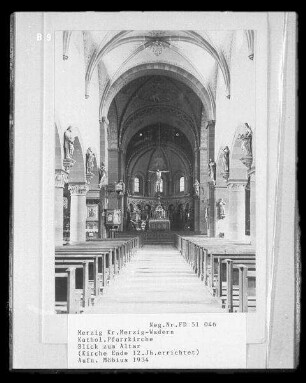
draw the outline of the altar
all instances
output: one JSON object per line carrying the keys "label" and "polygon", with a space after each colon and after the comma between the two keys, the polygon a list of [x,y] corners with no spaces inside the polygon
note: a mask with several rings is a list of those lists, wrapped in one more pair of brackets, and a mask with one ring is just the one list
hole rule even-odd
{"label": "altar", "polygon": [[153,216],[149,221],[149,230],[153,231],[170,230],[170,221],[166,215],[166,211],[165,210],[162,206],[160,200],[160,194],[158,197],[158,203],[153,214]]}
{"label": "altar", "polygon": [[149,230],[155,231],[166,230],[170,230],[170,220],[168,219],[150,219],[149,222]]}

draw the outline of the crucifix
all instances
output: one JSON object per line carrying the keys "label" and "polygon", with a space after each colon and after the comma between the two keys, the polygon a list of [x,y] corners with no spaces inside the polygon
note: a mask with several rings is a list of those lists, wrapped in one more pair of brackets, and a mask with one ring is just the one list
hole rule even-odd
{"label": "crucifix", "polygon": [[162,173],[167,173],[170,171],[161,171],[158,169],[155,171],[148,170],[150,171],[148,172],[155,173],[156,175],[156,189],[159,194],[161,186],[162,180],[162,176],[161,178]]}

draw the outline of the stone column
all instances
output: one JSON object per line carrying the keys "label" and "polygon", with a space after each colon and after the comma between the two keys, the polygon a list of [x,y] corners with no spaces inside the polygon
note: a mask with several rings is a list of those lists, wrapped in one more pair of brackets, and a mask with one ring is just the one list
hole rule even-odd
{"label": "stone column", "polygon": [[103,162],[105,166],[107,171],[108,171],[108,147],[107,134],[109,123],[108,119],[106,117],[102,117],[100,121],[100,162]]}
{"label": "stone column", "polygon": [[68,173],[61,169],[55,169],[55,189],[54,212],[54,217],[55,239],[55,246],[59,246],[63,245],[63,191],[65,184],[67,181]]}
{"label": "stone column", "polygon": [[[206,215],[207,205],[209,202],[209,196],[210,198],[209,189],[208,164],[208,160],[207,147],[201,146],[199,149],[200,176],[200,199],[199,212],[200,216],[199,229],[201,234],[208,235],[209,216],[207,222]],[[212,209],[208,209],[209,211]]]}
{"label": "stone column", "polygon": [[245,187],[247,183],[246,180],[229,180],[228,183],[229,197],[228,220],[228,235],[229,239],[238,240],[245,239]]}
{"label": "stone column", "polygon": [[[211,185],[211,179],[209,176],[208,166],[210,157],[214,161],[215,141],[215,120],[207,120],[205,115],[203,112],[202,116],[200,130],[199,162],[199,171],[200,193],[200,204],[199,208],[200,220],[200,233],[205,235],[214,236],[215,234],[214,199],[214,185]],[[208,211],[209,216],[206,215]]]}
{"label": "stone column", "polygon": [[118,149],[114,146],[108,149],[108,153],[109,163],[108,167],[109,171],[108,180],[109,181],[108,188],[109,193],[108,194],[108,199],[109,209],[118,209],[118,203],[117,194],[115,191],[115,186],[118,181],[119,181],[118,168],[118,159],[119,161],[118,154],[119,154]]}
{"label": "stone column", "polygon": [[124,154],[122,149],[120,147],[118,150],[118,164],[119,164],[118,175],[119,181],[120,179],[123,180],[125,182],[124,165]]}
{"label": "stone column", "polygon": [[215,186],[211,181],[209,184],[209,228],[208,233],[209,237],[215,237],[215,228],[216,224],[215,209]]}
{"label": "stone column", "polygon": [[[208,234],[210,238],[215,236],[216,217],[215,216],[215,184],[207,173],[209,188],[209,227]],[[207,146],[207,170],[210,159],[214,161],[215,159],[215,120],[210,120],[206,122]]]}
{"label": "stone column", "polygon": [[255,244],[256,238],[256,193],[255,172],[255,167],[252,167],[248,173],[248,174],[250,178],[250,230],[251,240],[252,244]]}
{"label": "stone column", "polygon": [[104,164],[106,171],[106,177],[104,181],[105,185],[101,186],[100,197],[101,210],[100,217],[100,232],[101,238],[107,238],[107,233],[105,225],[105,214],[104,209],[107,209],[108,205],[106,186],[108,183],[108,147],[107,134],[108,130],[109,122],[106,116],[102,116],[100,120],[100,162]]}
{"label": "stone column", "polygon": [[108,198],[107,191],[105,186],[102,186],[100,192],[100,206],[101,204],[100,213],[100,219],[99,217],[100,223],[100,234],[102,239],[107,238],[107,231],[105,225],[105,209],[109,208],[108,207]]}
{"label": "stone column", "polygon": [[86,240],[86,194],[88,190],[88,186],[85,182],[83,183],[70,183],[69,188],[71,194],[70,217],[70,243],[81,242],[87,241]]}
{"label": "stone column", "polygon": [[[194,185],[193,187],[194,201],[194,231],[199,233],[200,229],[200,196],[195,195]],[[198,148],[194,148],[194,171],[193,182],[194,184],[197,179],[199,182],[199,168],[198,170],[199,155]]]}

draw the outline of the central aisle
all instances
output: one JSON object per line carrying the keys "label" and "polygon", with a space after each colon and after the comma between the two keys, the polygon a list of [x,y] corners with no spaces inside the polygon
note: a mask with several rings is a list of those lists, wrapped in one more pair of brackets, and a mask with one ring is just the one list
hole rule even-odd
{"label": "central aisle", "polygon": [[171,245],[162,244],[158,245],[146,245],[138,251],[131,261],[124,267],[107,288],[96,305],[87,309],[84,313],[103,313],[107,314],[116,313],[170,313],[223,312],[220,301],[210,295],[203,283],[194,273],[176,248]]}

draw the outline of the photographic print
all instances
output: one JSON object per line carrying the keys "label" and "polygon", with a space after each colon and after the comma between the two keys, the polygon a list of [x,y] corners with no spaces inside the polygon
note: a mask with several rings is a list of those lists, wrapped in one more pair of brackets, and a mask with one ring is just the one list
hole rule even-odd
{"label": "photographic print", "polygon": [[120,369],[200,369],[293,368],[297,361],[299,270],[296,250],[295,155],[295,37],[296,17],[294,13],[141,12],[101,13],[47,13],[17,13],[12,16],[11,39],[11,128],[13,132],[14,212],[11,278],[13,346],[13,368],[102,369],[113,371]]}
{"label": "photographic print", "polygon": [[[87,272],[81,262],[88,262],[88,270],[95,270],[82,278],[84,283],[72,289],[66,299],[68,313],[112,313],[117,311],[147,313],[180,312],[256,312],[256,109],[255,70],[256,34],[254,30],[191,31],[181,30],[108,31],[68,30],[55,32],[55,173],[61,175],[63,183],[58,185],[55,211],[64,210],[63,198],[68,198],[70,241],[64,241],[63,218],[56,217],[55,269],[61,276],[56,277],[56,290],[63,286],[62,278],[68,286],[79,268],[80,274]],[[100,227],[98,241],[86,243],[86,220],[81,212],[87,204],[87,220],[95,220]],[[110,287],[131,274],[128,284],[111,297]],[[135,237],[128,258],[122,254]],[[116,219],[117,208],[123,216],[123,221]],[[94,196],[98,205],[89,205]],[[74,295],[80,297],[76,305]],[[87,293],[84,286],[90,286]]]}

